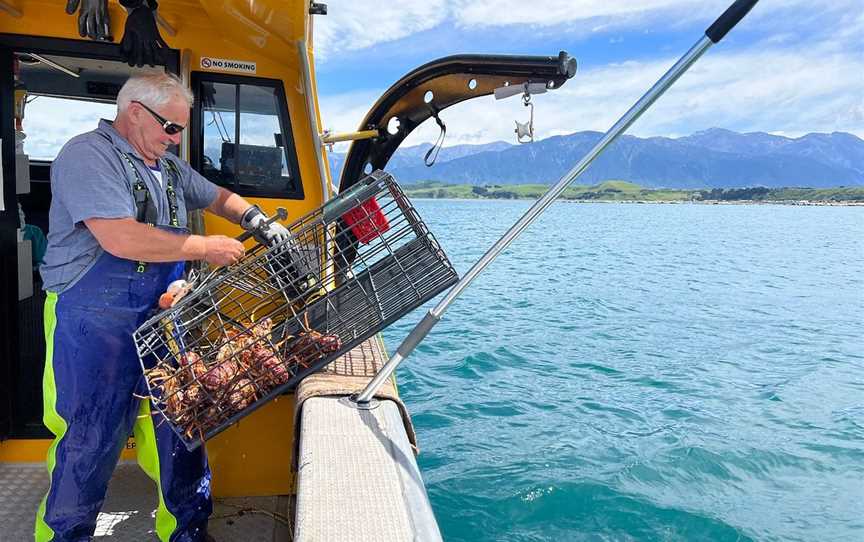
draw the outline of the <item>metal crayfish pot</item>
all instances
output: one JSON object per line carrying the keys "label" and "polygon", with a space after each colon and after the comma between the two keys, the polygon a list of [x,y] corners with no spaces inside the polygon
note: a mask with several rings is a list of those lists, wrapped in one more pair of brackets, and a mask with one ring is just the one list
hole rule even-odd
{"label": "metal crayfish pot", "polygon": [[211,271],[174,305],[149,319],[133,335],[153,405],[191,449],[278,396],[293,389],[303,377],[318,370],[455,283],[459,279],[448,258],[391,175],[378,171],[359,181],[352,188],[288,226],[291,238],[274,246],[256,245],[237,264]]}

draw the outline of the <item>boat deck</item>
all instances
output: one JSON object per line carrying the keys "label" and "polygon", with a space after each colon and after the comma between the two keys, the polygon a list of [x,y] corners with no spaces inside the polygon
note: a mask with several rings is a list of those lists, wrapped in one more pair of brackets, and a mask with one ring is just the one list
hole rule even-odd
{"label": "boat deck", "polygon": [[[155,485],[134,462],[123,462],[117,466],[109,486],[106,501],[98,517],[94,541],[111,540],[135,542],[148,542],[159,541],[155,534],[153,514],[157,505],[157,495]],[[286,496],[272,497],[230,498],[216,499],[208,530],[218,542],[283,542],[292,539],[293,498]],[[0,542],[20,542],[33,539],[35,513],[48,487],[48,476],[44,463],[6,463],[0,465]]]}

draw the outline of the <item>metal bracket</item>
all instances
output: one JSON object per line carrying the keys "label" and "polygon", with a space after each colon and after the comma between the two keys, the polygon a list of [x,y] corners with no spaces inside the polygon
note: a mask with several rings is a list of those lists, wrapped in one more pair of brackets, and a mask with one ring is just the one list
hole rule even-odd
{"label": "metal bracket", "polygon": [[334,142],[330,140],[331,132],[325,129],[323,133],[319,134],[318,140],[321,147],[326,147],[327,151],[332,153],[334,149]]}
{"label": "metal bracket", "polygon": [[376,398],[372,398],[368,401],[361,402],[357,401],[357,395],[353,395],[349,396],[344,396],[339,399],[339,403],[357,410],[374,410],[381,404]]}
{"label": "metal bracket", "polygon": [[309,13],[311,15],[327,15],[327,4],[316,2],[312,1],[314,2],[310,2]]}
{"label": "metal bracket", "polygon": [[531,100],[531,93],[526,89],[522,99],[525,106],[530,108],[530,117],[528,123],[521,123],[515,120],[516,127],[515,131],[518,143],[522,144],[527,143],[533,143],[534,130],[533,121],[534,106]]}
{"label": "metal bracket", "polygon": [[540,94],[547,92],[549,88],[545,82],[535,82],[527,81],[520,85],[506,85],[502,87],[495,88],[493,93],[496,100],[504,99],[521,94],[525,95]]}

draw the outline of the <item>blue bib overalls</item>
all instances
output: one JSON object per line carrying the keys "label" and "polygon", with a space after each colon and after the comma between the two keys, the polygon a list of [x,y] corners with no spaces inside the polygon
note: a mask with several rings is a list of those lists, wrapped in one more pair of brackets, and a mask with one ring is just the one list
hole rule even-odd
{"label": "blue bib overalls", "polygon": [[160,500],[156,516],[156,529],[161,541],[196,542],[204,539],[207,521],[212,509],[210,494],[210,473],[203,445],[190,453],[158,413],[151,415],[149,401],[138,399],[147,392],[132,336],[133,331],[152,314],[159,296],[171,282],[181,276],[183,265],[179,263],[149,263],[145,266],[102,252],[90,269],[72,286],[58,294],[49,291],[45,306],[46,364],[43,380],[45,425],[56,435],[48,454],[50,488],[37,513],[36,540],[77,541],[91,540],[109,480],[130,432],[134,430],[138,462],[157,485]]}

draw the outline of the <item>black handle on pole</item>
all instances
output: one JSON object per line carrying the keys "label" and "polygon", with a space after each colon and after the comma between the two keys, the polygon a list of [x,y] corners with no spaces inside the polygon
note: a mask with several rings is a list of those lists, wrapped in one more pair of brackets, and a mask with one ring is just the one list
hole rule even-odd
{"label": "black handle on pole", "polygon": [[235,238],[235,239],[240,242],[244,242],[250,238],[254,235],[254,231],[245,231]]}
{"label": "black handle on pole", "polygon": [[286,208],[278,207],[275,215],[269,218],[256,229],[245,231],[235,238],[237,241],[244,242],[250,238],[256,233],[264,227],[268,226],[278,220],[285,221],[288,216]]}
{"label": "black handle on pole", "polygon": [[713,43],[717,43],[736,25],[740,22],[747,13],[754,7],[758,0],[737,0],[706,30],[705,34]]}

